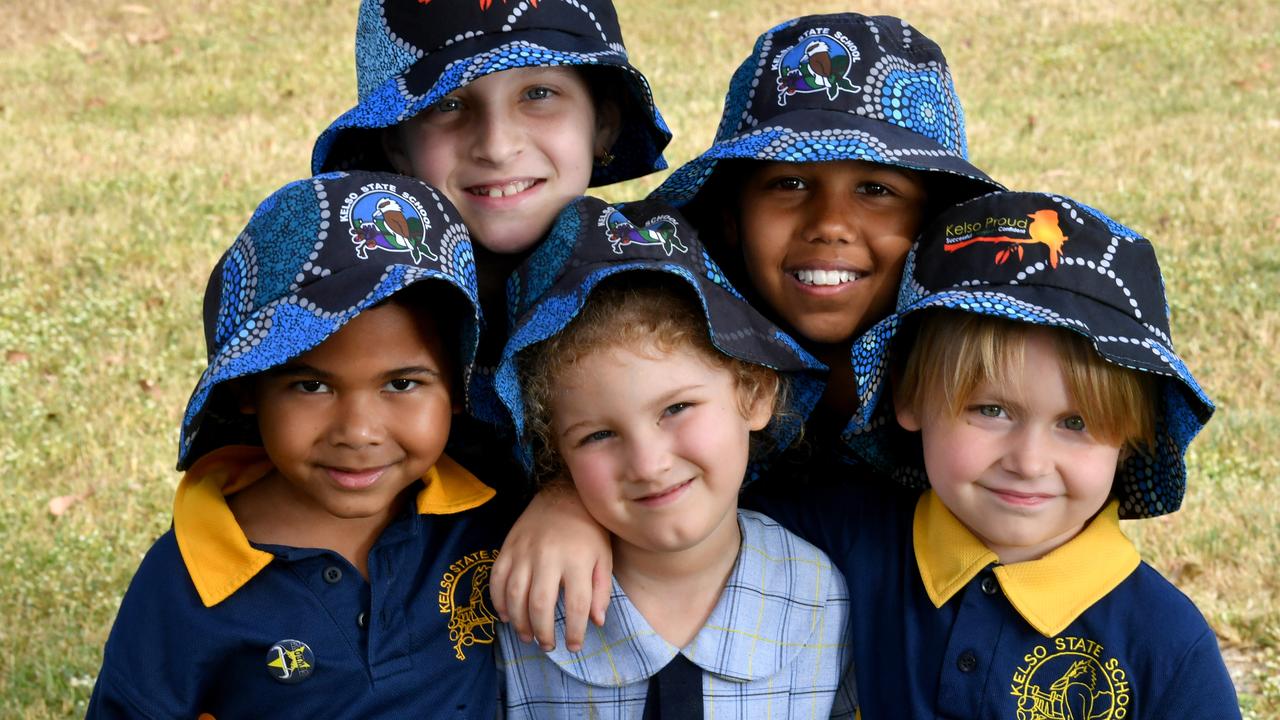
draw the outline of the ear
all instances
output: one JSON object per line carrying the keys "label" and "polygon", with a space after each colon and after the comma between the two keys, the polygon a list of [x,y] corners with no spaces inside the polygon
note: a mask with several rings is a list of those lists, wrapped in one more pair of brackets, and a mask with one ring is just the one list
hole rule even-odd
{"label": "ear", "polygon": [[621,109],[618,103],[611,100],[597,104],[596,113],[596,129],[593,144],[593,156],[597,161],[608,156],[610,150],[618,139],[621,129]]}
{"label": "ear", "polygon": [[412,167],[402,125],[399,124],[384,128],[380,131],[380,141],[384,154],[395,172],[402,175],[413,176]]}
{"label": "ear", "polygon": [[898,424],[905,430],[912,432],[920,431],[922,427],[917,409],[903,397],[897,388],[898,383],[894,381],[893,395],[895,414]]}
{"label": "ear", "polygon": [[761,389],[745,417],[752,432],[763,430],[769,423],[773,417],[778,388],[776,384],[771,387]]}

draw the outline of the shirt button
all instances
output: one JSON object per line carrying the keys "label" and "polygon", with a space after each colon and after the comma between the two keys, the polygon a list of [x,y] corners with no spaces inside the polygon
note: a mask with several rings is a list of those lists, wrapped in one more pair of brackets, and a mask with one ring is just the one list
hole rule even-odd
{"label": "shirt button", "polygon": [[992,576],[988,575],[981,580],[980,587],[983,593],[989,596],[996,595],[999,590],[999,585],[997,580]]}
{"label": "shirt button", "polygon": [[325,568],[322,574],[324,581],[330,584],[338,583],[342,578],[343,573],[342,573],[341,569],[335,566],[330,566]]}
{"label": "shirt button", "polygon": [[367,614],[364,612],[360,612],[357,616],[356,623],[359,628],[364,629],[367,627]]}
{"label": "shirt button", "polygon": [[974,671],[978,664],[977,658],[973,651],[967,650],[957,658],[957,666],[960,671],[964,673],[968,673]]}

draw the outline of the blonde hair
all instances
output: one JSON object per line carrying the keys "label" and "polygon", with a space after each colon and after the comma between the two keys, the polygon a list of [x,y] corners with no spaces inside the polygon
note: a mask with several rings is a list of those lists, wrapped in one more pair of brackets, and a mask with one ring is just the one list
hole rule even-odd
{"label": "blonde hair", "polygon": [[785,384],[781,375],[772,369],[726,355],[713,346],[701,307],[691,291],[683,289],[679,280],[650,277],[658,273],[644,273],[645,278],[635,278],[636,272],[603,281],[591,294],[581,311],[563,330],[548,339],[524,350],[519,356],[518,371],[525,410],[526,433],[523,440],[532,444],[535,476],[543,484],[562,474],[563,464],[552,439],[550,406],[561,379],[585,357],[612,348],[625,348],[633,352],[669,353],[678,350],[691,350],[709,364],[733,374],[739,410],[745,418],[759,402],[772,399],[771,413],[784,405]]}
{"label": "blonde hair", "polygon": [[1006,383],[1013,368],[1022,367],[1027,335],[1042,329],[1050,333],[1061,364],[1067,389],[1088,429],[1095,439],[1122,447],[1122,459],[1134,452],[1149,454],[1155,443],[1155,416],[1156,384],[1153,375],[1112,364],[1100,356],[1086,337],[1064,328],[1048,327],[960,311],[936,310],[927,312],[917,324],[913,342],[894,394],[895,402],[915,410],[918,415],[945,412],[958,417],[980,384],[999,385]]}

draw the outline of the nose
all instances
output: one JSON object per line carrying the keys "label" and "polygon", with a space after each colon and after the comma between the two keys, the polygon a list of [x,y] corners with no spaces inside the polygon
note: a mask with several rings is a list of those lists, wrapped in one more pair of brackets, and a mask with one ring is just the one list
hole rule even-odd
{"label": "nose", "polygon": [[856,209],[846,196],[842,189],[824,184],[813,190],[807,226],[805,230],[806,240],[813,243],[832,244],[847,244],[857,241],[858,231]]}
{"label": "nose", "polygon": [[673,466],[673,458],[669,444],[661,433],[650,433],[643,437],[633,439],[628,448],[628,478],[634,482],[646,483],[664,480],[669,474]]}
{"label": "nose", "polygon": [[365,393],[352,393],[338,398],[334,413],[329,424],[328,439],[331,445],[352,448],[361,448],[382,443],[386,436],[386,426],[376,399]]}
{"label": "nose", "polygon": [[1052,439],[1048,437],[1046,431],[1040,428],[1024,427],[1009,436],[1009,444],[1002,459],[1002,466],[1006,471],[1023,478],[1034,478],[1049,474],[1053,464],[1053,454]]}
{"label": "nose", "polygon": [[523,149],[524,132],[519,123],[519,119],[499,107],[489,106],[484,108],[475,121],[473,152],[473,158],[477,161],[496,166],[500,166],[516,157]]}

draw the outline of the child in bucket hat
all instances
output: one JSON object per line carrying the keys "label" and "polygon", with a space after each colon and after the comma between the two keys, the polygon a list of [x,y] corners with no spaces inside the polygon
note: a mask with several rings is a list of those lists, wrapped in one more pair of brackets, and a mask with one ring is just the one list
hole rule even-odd
{"label": "child in bucket hat", "polygon": [[[850,578],[876,578],[874,587],[850,595],[860,709],[864,717],[1239,717],[1239,707],[1212,630],[1191,602],[1147,564],[1120,528],[1119,519],[1153,517],[1178,509],[1185,491],[1187,445],[1212,414],[1213,406],[1172,347],[1161,274],[1150,242],[1086,205],[1050,193],[993,193],[946,210],[922,234],[908,259],[896,313],[867,331],[853,351],[862,406],[854,446],[871,464],[905,484],[838,481],[811,488],[804,507],[782,497],[765,507],[827,551]],[[812,513],[812,505],[843,508],[841,513]]]}
{"label": "child in bucket hat", "polygon": [[492,646],[495,616],[486,606],[488,569],[510,516],[490,488],[442,453],[475,353],[480,324],[473,255],[466,227],[444,196],[416,179],[380,173],[333,173],[291,183],[267,198],[216,266],[204,300],[209,361],[183,416],[178,468],[187,470],[175,497],[173,528],[153,544],[130,585],[108,641],[88,717],[250,717],[278,715],[378,717],[429,716],[443,706],[476,717],[493,716],[496,689]]}
{"label": "child in bucket hat", "polygon": [[355,42],[359,102],[320,134],[313,151],[313,172],[356,167],[373,170],[390,169],[423,179],[441,189],[459,209],[480,248],[504,254],[522,253],[544,236],[560,209],[590,187],[638,177],[666,167],[661,153],[671,137],[644,76],[629,63],[614,6],[607,0],[544,0],[497,4],[484,0],[425,3],[418,0],[362,0]]}
{"label": "child in bucket hat", "polygon": [[667,205],[647,202],[616,206],[585,197],[566,209],[547,240],[509,280],[508,295],[514,329],[499,368],[497,386],[523,441],[523,457],[554,483],[572,483],[591,515],[613,535],[616,552],[610,617],[578,652],[565,649],[563,623],[554,630],[561,641],[549,652],[519,639],[511,626],[499,626],[505,709],[509,717],[535,717],[549,711],[568,716],[633,717],[702,717],[703,708],[749,716],[764,708],[789,708],[788,714],[852,716],[852,686],[845,683],[845,584],[821,553],[760,514],[737,510],[737,492],[748,470],[750,436],[763,429],[775,447],[789,442],[820,390],[819,363],[757,313],[728,285],[687,224]]}
{"label": "child in bucket hat", "polygon": [[921,224],[936,208],[1002,187],[968,161],[964,116],[945,57],[937,44],[899,18],[842,13],[794,18],[763,33],[731,79],[720,124],[711,148],[675,171],[651,196],[678,205],[706,237],[710,251],[759,307],[832,367],[831,392],[823,401],[838,432],[852,415],[848,353],[853,339],[892,309],[903,260]]}

